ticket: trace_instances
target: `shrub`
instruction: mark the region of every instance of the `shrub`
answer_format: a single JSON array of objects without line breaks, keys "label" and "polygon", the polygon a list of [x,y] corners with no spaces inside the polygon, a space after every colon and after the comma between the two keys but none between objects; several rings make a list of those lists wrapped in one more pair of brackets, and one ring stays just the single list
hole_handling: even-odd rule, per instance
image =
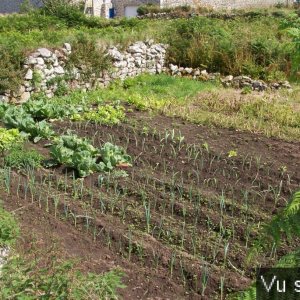
[{"label": "shrub", "polygon": [[7,46],[5,47],[0,45],[0,94],[2,94],[8,90],[14,91],[18,91],[23,78],[23,72],[22,68],[23,56],[20,52],[15,51],[11,47]]},{"label": "shrub", "polygon": [[265,79],[272,77],[279,71],[285,72],[285,76],[289,76],[289,63],[291,59],[292,50],[289,46],[289,39],[287,35],[278,31],[278,22],[271,17],[265,17],[261,16],[254,19],[244,20],[246,19],[227,20],[211,19],[203,17],[197,17],[186,20],[177,20],[171,23],[168,34],[165,37],[166,41],[170,46],[168,49],[168,62],[183,66],[207,68],[210,72],[220,72],[224,74],[240,75],[242,73],[256,78]]},{"label": "shrub", "polygon": [[281,28],[285,30],[292,40],[291,44],[292,48],[292,58],[293,68],[294,74],[300,74],[296,72],[298,72],[300,68],[300,19],[297,14],[291,14],[290,16],[285,19],[281,22]]},{"label": "shrub", "polygon": [[160,7],[158,5],[150,4],[145,4],[147,5],[142,5],[138,7],[137,12],[139,16],[145,15],[151,13],[157,13],[161,11]]},{"label": "shrub", "polygon": [[41,11],[48,15],[57,17],[58,18],[64,20],[67,24],[69,26],[73,26],[80,25],[86,21],[86,16],[84,15],[82,7],[78,4],[74,4],[73,1],[69,0],[43,0],[43,7]]},{"label": "shrub", "polygon": [[75,67],[80,67],[84,66],[81,71],[83,78],[90,79],[92,75],[100,76],[101,72],[108,69],[111,65],[111,58],[105,53],[105,49],[99,47],[96,42],[82,33],[77,36],[77,40],[73,43],[72,47],[72,51],[67,62],[67,68],[70,70]]}]

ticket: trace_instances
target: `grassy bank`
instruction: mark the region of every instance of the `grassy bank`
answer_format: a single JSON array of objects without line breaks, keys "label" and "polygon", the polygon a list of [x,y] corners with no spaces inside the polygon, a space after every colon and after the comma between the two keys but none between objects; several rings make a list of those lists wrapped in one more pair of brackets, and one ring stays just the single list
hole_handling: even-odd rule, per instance
[{"label": "grassy bank", "polygon": [[255,12],[245,17],[237,17],[233,19],[225,20],[221,18],[197,17],[187,19],[161,20],[118,19],[110,20],[87,17],[75,9],[68,11],[51,12],[44,10],[38,10],[22,15],[13,15],[0,18],[0,84],[2,91],[8,88],[7,81],[11,81],[13,88],[18,85],[18,79],[22,78],[21,66],[25,55],[38,47],[59,47],[65,42],[75,43],[84,36],[99,46],[105,46],[113,44],[123,48],[133,41],[153,38],[158,42],[168,43],[170,46],[168,50],[168,62],[186,66],[205,68],[211,72],[218,72],[235,75],[242,74],[270,81],[288,78],[297,79],[298,60],[297,34],[288,32],[286,28],[292,27],[297,29],[299,25],[299,17],[295,15],[293,10],[278,10],[277,13],[267,14]]}]

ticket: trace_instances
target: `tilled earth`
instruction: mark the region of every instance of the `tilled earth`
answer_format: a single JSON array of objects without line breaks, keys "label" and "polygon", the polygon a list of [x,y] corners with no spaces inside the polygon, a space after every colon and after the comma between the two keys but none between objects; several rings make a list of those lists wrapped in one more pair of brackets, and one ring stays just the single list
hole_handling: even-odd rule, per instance
[{"label": "tilled earth", "polygon": [[[274,260],[267,254],[250,265],[246,263],[247,254],[256,237],[259,225],[267,221],[287,203],[293,191],[299,187],[300,179],[299,165],[300,159],[300,143],[294,143],[250,133],[195,125],[178,119],[134,111],[127,114],[128,122],[113,127],[68,121],[52,123],[56,131],[61,134],[71,129],[80,136],[90,138],[95,147],[99,147],[105,142],[111,142],[124,147],[133,158],[133,166],[116,172],[110,175],[94,174],[83,179],[76,179],[72,171],[64,168],[42,169],[29,173],[12,171],[9,194],[3,185],[1,193],[5,208],[16,213],[21,226],[23,236],[18,245],[26,251],[34,238],[41,247],[50,247],[55,242],[62,258],[80,258],[83,271],[103,272],[118,267],[125,271],[124,284],[128,287],[119,291],[124,299],[221,299],[221,295],[244,289],[251,284],[253,277],[253,265],[261,263],[268,266]],[[37,149],[47,157],[49,149],[44,147],[46,141],[35,145],[29,143],[28,148]],[[280,256],[293,249],[295,245],[285,243],[276,254]],[[124,177],[124,170],[129,175]]]}]

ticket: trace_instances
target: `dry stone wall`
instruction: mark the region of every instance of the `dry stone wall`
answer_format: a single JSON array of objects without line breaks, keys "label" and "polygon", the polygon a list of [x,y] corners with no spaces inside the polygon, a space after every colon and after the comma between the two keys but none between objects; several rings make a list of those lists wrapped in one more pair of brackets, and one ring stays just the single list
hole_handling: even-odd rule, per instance
[{"label": "dry stone wall", "polygon": [[226,9],[224,10],[238,9],[256,7],[256,8],[263,7],[273,6],[279,4],[289,5],[294,2],[291,0],[183,0],[185,1],[179,0],[161,0],[161,7],[174,7],[182,5],[199,6],[203,7],[207,7],[215,9]]},{"label": "dry stone wall", "polygon": [[124,51],[120,51],[115,47],[108,48],[108,53],[112,58],[112,68],[109,70],[104,70],[97,79],[95,75],[87,80],[83,78],[82,73],[84,66],[79,66],[70,70],[65,67],[72,50],[71,45],[67,43],[64,44],[63,48],[54,50],[43,48],[38,49],[27,57],[24,62],[24,82],[22,83],[18,92],[7,91],[2,95],[0,95],[0,101],[20,102],[20,103],[28,101],[32,94],[40,92],[44,92],[50,99],[56,93],[60,86],[61,82],[71,89],[77,89],[88,90],[95,87],[106,87],[112,80],[119,79],[123,80],[127,77],[134,76],[144,73],[156,74],[165,71],[165,59],[167,46],[162,44],[155,44],[152,39],[145,42],[137,42],[131,45]]},{"label": "dry stone wall", "polygon": [[227,76],[223,76],[219,73],[208,73],[205,69],[182,67],[176,65],[170,64],[168,68],[168,73],[172,76],[184,77],[188,77],[195,80],[204,81],[215,81],[219,80],[224,87],[232,87],[238,89],[249,88],[252,90],[260,91],[264,91],[270,89],[290,89],[292,88],[288,81],[283,81],[267,83],[261,80],[256,80],[244,75],[236,76],[229,75]]},{"label": "dry stone wall", "polygon": [[219,73],[208,73],[206,70],[197,68],[186,68],[171,64],[167,66],[166,59],[166,53],[167,45],[161,44],[155,44],[153,40],[149,40],[145,42],[140,41],[130,45],[125,51],[121,51],[116,47],[109,48],[107,53],[112,59],[112,66],[110,70],[104,70],[97,78],[95,74],[91,75],[88,80],[83,75],[84,66],[79,66],[70,70],[66,67],[69,56],[72,52],[71,44],[65,43],[63,48],[53,50],[45,48],[40,48],[36,51],[30,54],[24,61],[24,80],[18,92],[7,91],[2,95],[0,95],[0,101],[21,103],[29,100],[31,96],[35,93],[43,92],[50,98],[56,94],[63,84],[64,88],[87,90],[98,87],[106,87],[111,81],[119,79],[123,80],[128,77],[133,77],[143,73],[158,74],[163,72],[172,76],[187,77],[191,79],[203,81],[212,80],[219,80],[226,87],[243,88],[247,87],[253,90],[262,91],[269,89],[292,88],[287,81],[267,83],[260,80],[254,80],[247,76],[223,76]]}]

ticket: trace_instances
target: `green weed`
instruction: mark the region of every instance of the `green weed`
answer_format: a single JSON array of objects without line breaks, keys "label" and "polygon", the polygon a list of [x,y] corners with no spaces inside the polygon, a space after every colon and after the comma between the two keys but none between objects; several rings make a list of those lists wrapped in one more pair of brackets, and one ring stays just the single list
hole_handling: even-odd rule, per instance
[{"label": "green weed", "polygon": [[0,206],[0,247],[9,246],[11,246],[19,235],[19,227],[14,218],[10,213],[5,210]]},{"label": "green weed", "polygon": [[32,150],[26,149],[22,146],[16,146],[12,148],[4,158],[4,164],[7,166],[19,169],[22,169],[26,170],[38,168],[41,164],[41,163],[44,158],[42,155],[35,150]]}]

